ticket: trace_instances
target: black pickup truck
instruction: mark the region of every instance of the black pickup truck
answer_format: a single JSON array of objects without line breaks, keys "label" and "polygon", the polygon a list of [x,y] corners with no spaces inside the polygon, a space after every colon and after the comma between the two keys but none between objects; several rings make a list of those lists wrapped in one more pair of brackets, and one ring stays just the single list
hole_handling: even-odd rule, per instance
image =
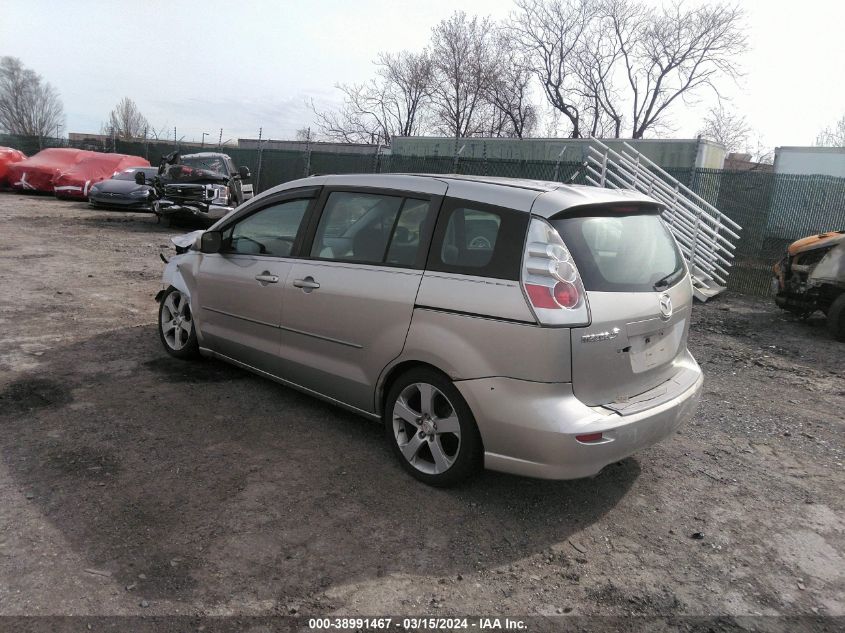
[{"label": "black pickup truck", "polygon": [[243,166],[238,169],[232,159],[226,154],[211,152],[183,155],[175,152],[164,157],[154,180],[156,195],[152,207],[161,222],[168,224],[174,219],[199,220],[208,225],[225,216],[241,203],[252,197],[253,193],[249,170]]}]

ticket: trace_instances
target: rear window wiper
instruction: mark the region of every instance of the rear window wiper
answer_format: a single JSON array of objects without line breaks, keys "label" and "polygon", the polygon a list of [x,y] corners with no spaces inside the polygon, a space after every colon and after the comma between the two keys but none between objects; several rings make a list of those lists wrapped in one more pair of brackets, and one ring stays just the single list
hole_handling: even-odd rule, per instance
[{"label": "rear window wiper", "polygon": [[653,285],[654,290],[657,291],[669,287],[674,280],[683,270],[683,267],[668,274],[657,281]]}]

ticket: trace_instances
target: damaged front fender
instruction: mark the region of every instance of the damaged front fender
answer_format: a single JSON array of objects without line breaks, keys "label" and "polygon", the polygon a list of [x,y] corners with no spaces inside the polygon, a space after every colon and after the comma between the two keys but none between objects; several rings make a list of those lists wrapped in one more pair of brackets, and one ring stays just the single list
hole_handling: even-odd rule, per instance
[{"label": "damaged front fender", "polygon": [[162,288],[155,296],[155,301],[160,302],[166,292],[171,286],[174,287],[187,296],[191,296],[190,292],[180,269],[180,265],[186,258],[188,253],[194,246],[204,232],[204,230],[197,230],[189,233],[171,237],[171,241],[176,249],[177,254],[166,261],[166,265],[162,276]]},{"label": "damaged front fender", "polygon": [[157,293],[155,299],[159,303],[169,287],[174,287],[190,298],[190,292],[183,276],[180,270],[180,263],[186,258],[185,254],[175,256],[170,259],[166,266],[162,276],[162,289]]}]

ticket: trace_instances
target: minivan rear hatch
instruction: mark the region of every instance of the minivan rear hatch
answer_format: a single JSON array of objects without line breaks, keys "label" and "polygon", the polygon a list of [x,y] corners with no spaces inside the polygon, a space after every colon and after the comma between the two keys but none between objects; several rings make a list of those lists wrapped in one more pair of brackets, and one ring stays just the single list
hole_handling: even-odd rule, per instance
[{"label": "minivan rear hatch", "polygon": [[657,205],[629,204],[608,205],[604,204],[572,208],[548,220],[563,239],[577,267],[586,293],[590,316],[590,325],[570,328],[573,392],[584,404],[609,406],[621,412],[632,402],[653,398],[660,400],[682,385],[676,377],[684,371],[692,294],[686,266],[675,240],[661,218]]}]

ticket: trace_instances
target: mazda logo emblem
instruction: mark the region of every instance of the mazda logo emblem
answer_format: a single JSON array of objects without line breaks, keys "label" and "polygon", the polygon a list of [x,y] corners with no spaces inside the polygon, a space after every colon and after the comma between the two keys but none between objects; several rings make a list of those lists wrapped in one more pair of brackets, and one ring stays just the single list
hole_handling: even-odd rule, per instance
[{"label": "mazda logo emblem", "polygon": [[667,320],[671,317],[673,312],[673,308],[671,300],[668,294],[662,294],[659,299],[659,307],[662,319]]}]

